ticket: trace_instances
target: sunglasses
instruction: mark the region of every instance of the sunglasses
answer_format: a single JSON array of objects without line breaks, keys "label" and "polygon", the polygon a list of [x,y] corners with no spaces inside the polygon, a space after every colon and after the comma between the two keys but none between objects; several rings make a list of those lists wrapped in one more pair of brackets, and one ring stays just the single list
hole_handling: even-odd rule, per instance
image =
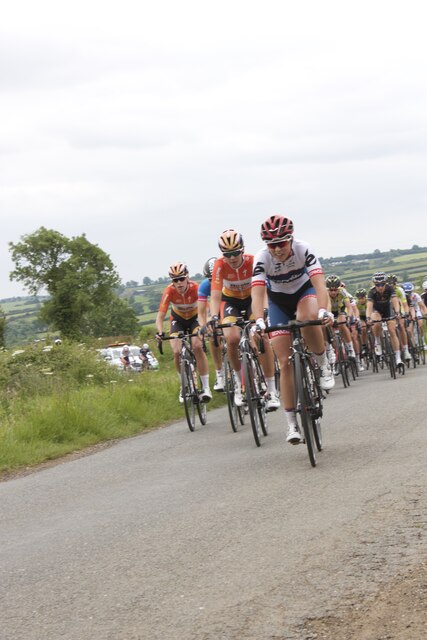
[{"label": "sunglasses", "polygon": [[375,287],[381,288],[386,286],[386,283],[379,284],[377,283],[376,282]]},{"label": "sunglasses", "polygon": [[240,255],[241,255],[242,251],[240,248],[239,250],[229,251],[223,252],[223,256],[227,258],[236,257]]},{"label": "sunglasses", "polygon": [[180,277],[172,278],[172,282],[182,282],[186,280],[187,276],[184,276]]},{"label": "sunglasses", "polygon": [[329,291],[332,292],[336,292],[339,290],[336,288],[330,288]]},{"label": "sunglasses", "polygon": [[292,236],[290,236],[280,241],[267,242],[267,247],[272,249],[277,248],[282,248],[286,246],[292,239]]}]

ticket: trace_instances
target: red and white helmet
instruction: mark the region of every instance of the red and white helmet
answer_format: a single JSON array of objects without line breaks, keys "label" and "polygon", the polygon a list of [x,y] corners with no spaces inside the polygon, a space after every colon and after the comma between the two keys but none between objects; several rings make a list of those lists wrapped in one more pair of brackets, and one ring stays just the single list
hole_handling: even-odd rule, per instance
[{"label": "red and white helmet", "polygon": [[271,215],[261,226],[261,236],[262,240],[268,243],[272,243],[292,239],[294,228],[292,220],[283,216],[277,215]]}]

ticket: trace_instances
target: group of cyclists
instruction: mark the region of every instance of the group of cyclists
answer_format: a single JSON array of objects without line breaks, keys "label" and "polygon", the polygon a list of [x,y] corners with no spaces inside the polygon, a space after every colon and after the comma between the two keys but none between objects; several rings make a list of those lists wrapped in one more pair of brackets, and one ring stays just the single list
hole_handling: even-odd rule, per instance
[{"label": "group of cyclists", "polygon": [[[218,245],[221,255],[207,259],[203,269],[204,280],[199,284],[190,280],[187,265],[182,262],[173,263],[169,269],[170,283],[163,292],[156,320],[156,337],[159,342],[165,337],[165,321],[170,306],[169,337],[178,337],[182,333],[198,333],[192,343],[202,387],[200,400],[207,403],[212,397],[209,381],[209,364],[203,345],[204,338],[212,336],[220,324],[234,383],[234,401],[237,406],[243,406],[241,363],[238,348],[241,330],[235,323],[241,316],[252,323],[252,338],[255,349],[260,336],[266,337],[265,348],[257,351],[266,382],[265,401],[267,411],[275,411],[283,404],[287,426],[287,441],[293,445],[304,441],[296,417],[293,371],[290,364],[291,334],[285,327],[290,321],[319,321],[303,329],[304,341],[316,364],[320,388],[327,393],[335,386],[336,351],[331,340],[333,324],[338,328],[348,355],[356,360],[358,371],[363,369],[362,357],[366,344],[367,329],[371,326],[375,339],[375,350],[380,356],[382,320],[387,321],[397,366],[409,356],[406,317],[420,323],[427,314],[427,281],[423,283],[424,295],[415,294],[413,283],[405,283],[402,288],[397,285],[397,278],[380,272],[374,274],[372,289],[358,289],[353,297],[337,275],[325,276],[321,264],[310,244],[294,237],[294,224],[290,218],[277,214],[269,216],[261,225],[260,235],[264,245],[255,255],[246,252],[242,235],[236,229],[228,229],[219,234]],[[209,340],[216,375],[214,391],[224,391],[225,382],[222,365],[222,347],[216,340]],[[171,339],[171,347],[180,381],[180,339]],[[277,362],[280,370],[280,400],[276,383],[275,370]],[[396,318],[400,328],[398,337],[396,329]],[[183,402],[181,389],[178,401]],[[268,332],[268,326],[277,328]]]}]

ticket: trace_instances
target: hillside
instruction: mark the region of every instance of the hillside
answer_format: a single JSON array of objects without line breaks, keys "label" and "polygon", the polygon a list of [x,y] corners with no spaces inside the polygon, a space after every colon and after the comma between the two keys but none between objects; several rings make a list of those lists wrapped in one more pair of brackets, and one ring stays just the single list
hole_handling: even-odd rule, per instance
[{"label": "hillside", "polygon": [[[320,258],[326,275],[336,274],[344,281],[350,292],[354,292],[358,287],[370,287],[372,274],[379,270],[398,275],[399,282],[412,281],[418,288],[427,276],[427,247],[414,246],[410,249],[392,249],[386,252],[375,251],[369,254],[360,254],[326,258]],[[38,311],[45,297],[28,296],[0,300],[0,304],[7,318],[6,341],[7,346],[13,346],[46,336],[48,328],[37,321]],[[154,323],[162,292],[169,280],[161,277],[155,282],[146,276],[142,285],[133,280],[119,290],[119,295],[127,300],[137,314],[141,327]],[[202,278],[201,274],[190,276],[198,282]]]}]

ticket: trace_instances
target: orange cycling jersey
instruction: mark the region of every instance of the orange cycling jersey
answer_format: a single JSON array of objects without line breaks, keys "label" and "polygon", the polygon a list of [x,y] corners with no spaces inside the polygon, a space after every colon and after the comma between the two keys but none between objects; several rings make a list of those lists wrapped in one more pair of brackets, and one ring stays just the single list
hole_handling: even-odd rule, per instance
[{"label": "orange cycling jersey", "polygon": [[215,262],[212,275],[212,282],[211,287],[212,291],[222,291],[223,296],[239,299],[248,299],[251,295],[251,284],[253,269],[253,263],[254,255],[244,254],[242,264],[237,270],[230,266],[222,257],[217,259]]},{"label": "orange cycling jersey", "polygon": [[170,303],[172,306],[172,312],[182,318],[187,320],[197,316],[198,300],[198,283],[189,280],[187,290],[182,294],[179,293],[173,284],[171,284],[164,290],[159,307],[159,311],[162,312],[167,313]]}]

